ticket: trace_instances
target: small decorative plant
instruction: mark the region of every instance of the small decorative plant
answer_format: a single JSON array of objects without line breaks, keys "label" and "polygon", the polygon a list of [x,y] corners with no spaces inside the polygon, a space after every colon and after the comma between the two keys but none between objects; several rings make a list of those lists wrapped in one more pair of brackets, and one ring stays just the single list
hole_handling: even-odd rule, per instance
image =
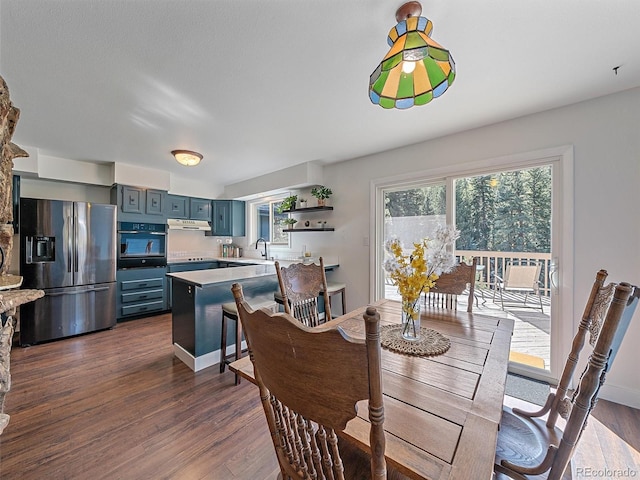
[{"label": "small decorative plant", "polygon": [[304,198],[299,198],[300,208],[307,208],[307,200]]},{"label": "small decorative plant", "polygon": [[331,189],[324,186],[318,186],[320,187],[316,187],[312,188],[311,193],[315,198],[320,199],[325,199],[329,198],[332,194],[333,193]]},{"label": "small decorative plant", "polygon": [[321,186],[312,188],[311,193],[317,200],[319,206],[324,206],[326,199],[330,197],[333,193],[331,189],[324,186]]},{"label": "small decorative plant", "polygon": [[297,219],[291,218],[287,218],[283,220],[283,223],[289,228],[294,228],[295,223],[299,222],[298,221]]},{"label": "small decorative plant", "polygon": [[293,195],[287,197],[281,202],[279,207],[278,208],[278,213],[282,213],[285,211],[291,210],[295,210],[297,199],[297,195]]}]

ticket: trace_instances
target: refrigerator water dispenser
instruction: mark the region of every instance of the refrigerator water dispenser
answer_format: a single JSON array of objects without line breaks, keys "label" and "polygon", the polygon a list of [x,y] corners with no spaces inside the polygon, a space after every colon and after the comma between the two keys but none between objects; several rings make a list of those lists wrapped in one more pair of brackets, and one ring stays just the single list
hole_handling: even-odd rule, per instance
[{"label": "refrigerator water dispenser", "polygon": [[38,263],[55,262],[55,237],[45,236],[28,236],[25,240],[26,263],[29,264]]}]

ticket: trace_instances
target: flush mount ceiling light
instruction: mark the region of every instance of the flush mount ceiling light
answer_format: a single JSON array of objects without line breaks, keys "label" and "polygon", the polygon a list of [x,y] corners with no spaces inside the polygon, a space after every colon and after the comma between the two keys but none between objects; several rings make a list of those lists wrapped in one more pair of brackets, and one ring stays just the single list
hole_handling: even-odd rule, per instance
[{"label": "flush mount ceiling light", "polygon": [[455,79],[455,64],[449,51],[430,38],[433,27],[431,20],[421,16],[422,8],[420,2],[412,1],[401,6],[396,13],[397,25],[390,30],[387,40],[391,48],[380,64],[370,76],[369,96],[372,102],[388,109],[393,108],[406,109],[416,105],[424,105],[445,92]]},{"label": "flush mount ceiling light", "polygon": [[201,154],[193,151],[185,150],[173,150],[171,153],[180,164],[187,166],[195,166],[199,164],[203,157]]}]

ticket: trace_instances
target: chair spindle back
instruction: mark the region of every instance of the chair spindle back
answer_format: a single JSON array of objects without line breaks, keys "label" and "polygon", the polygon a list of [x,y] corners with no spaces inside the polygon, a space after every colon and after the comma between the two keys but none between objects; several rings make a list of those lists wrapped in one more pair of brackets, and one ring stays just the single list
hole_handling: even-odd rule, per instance
[{"label": "chair spindle back", "polygon": [[471,266],[464,263],[457,264],[451,272],[441,274],[436,282],[436,285],[425,294],[425,301],[427,305],[438,308],[445,308],[453,310],[457,310],[457,296],[462,294],[468,288],[469,290],[467,308],[467,312],[472,312],[474,299],[476,275],[477,264],[478,258],[474,257]]},{"label": "chair spindle back", "polygon": [[[313,327],[332,320],[323,259],[319,257],[319,265],[314,263],[309,264],[297,263],[293,264],[288,267],[281,267],[278,261],[274,262],[278,276],[285,312],[290,314],[307,326]],[[324,301],[324,318],[320,317],[318,306],[318,297],[321,293]]]},{"label": "chair spindle back", "polygon": [[245,334],[257,384],[283,478],[344,479],[344,468],[340,454],[336,432],[344,429],[348,421],[357,416],[356,403],[362,400],[369,400],[371,456],[371,479],[386,479],[385,444],[383,427],[384,411],[382,392],[381,353],[379,326],[380,317],[374,307],[368,307],[364,315],[366,340],[349,337],[339,326],[306,327],[288,313],[271,313],[265,310],[252,311],[245,301],[240,284],[234,284],[232,288]]}]

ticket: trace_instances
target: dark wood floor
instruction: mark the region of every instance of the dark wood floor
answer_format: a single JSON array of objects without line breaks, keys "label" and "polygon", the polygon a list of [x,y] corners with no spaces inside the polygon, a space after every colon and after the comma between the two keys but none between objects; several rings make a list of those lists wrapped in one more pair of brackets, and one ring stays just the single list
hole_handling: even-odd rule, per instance
[{"label": "dark wood floor", "polygon": [[[276,478],[277,464],[256,387],[246,382],[236,387],[232,373],[219,374],[216,366],[194,373],[174,357],[172,353],[170,315],[163,315],[119,324],[115,329],[27,348],[14,347],[11,358],[12,386],[5,405],[5,412],[11,415],[10,423],[0,438],[0,479],[55,479],[181,479],[258,480]],[[581,442],[574,469],[633,468],[640,479],[640,411],[601,401]]]}]

